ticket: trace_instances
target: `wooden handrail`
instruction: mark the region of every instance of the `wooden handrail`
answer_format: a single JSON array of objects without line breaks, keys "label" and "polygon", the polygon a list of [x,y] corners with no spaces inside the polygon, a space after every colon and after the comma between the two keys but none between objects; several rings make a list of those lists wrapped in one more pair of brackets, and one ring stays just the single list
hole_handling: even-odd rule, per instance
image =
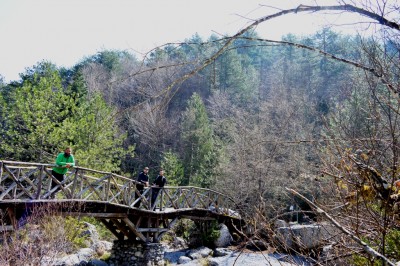
[{"label": "wooden handrail", "polygon": [[[0,188],[1,190],[0,201],[17,200],[49,199],[53,192],[57,191],[58,197],[68,199],[79,199],[92,200],[106,202],[112,204],[122,204],[130,208],[134,208],[134,204],[138,202],[134,194],[141,194],[137,191],[136,184],[140,183],[130,178],[110,172],[95,170],[83,167],[74,167],[68,171],[67,178],[60,182],[54,178],[51,174],[50,168],[56,166],[53,164],[49,164],[0,160]],[[160,190],[155,204],[161,209],[168,208],[178,209],[185,208],[208,209],[212,208],[217,212],[222,212],[236,205],[234,200],[226,195],[211,189],[188,186],[176,187],[170,186],[166,186]],[[150,201],[152,191],[151,187],[147,187],[141,197],[140,209],[151,210]],[[51,189],[52,183],[56,185]]]}]

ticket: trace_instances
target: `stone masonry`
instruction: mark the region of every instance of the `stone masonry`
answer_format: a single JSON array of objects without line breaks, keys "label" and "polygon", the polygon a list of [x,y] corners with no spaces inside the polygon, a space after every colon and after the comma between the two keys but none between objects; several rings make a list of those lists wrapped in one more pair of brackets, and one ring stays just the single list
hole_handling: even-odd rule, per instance
[{"label": "stone masonry", "polygon": [[135,242],[123,240],[115,240],[113,246],[110,258],[108,262],[109,266],[160,266],[164,265],[164,248],[161,244],[157,243],[151,243]]}]

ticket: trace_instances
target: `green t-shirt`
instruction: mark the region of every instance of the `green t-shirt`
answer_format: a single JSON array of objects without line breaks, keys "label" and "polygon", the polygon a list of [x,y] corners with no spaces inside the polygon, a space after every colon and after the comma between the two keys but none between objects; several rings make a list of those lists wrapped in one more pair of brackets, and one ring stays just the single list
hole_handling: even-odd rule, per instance
[{"label": "green t-shirt", "polygon": [[64,167],[68,164],[72,166],[73,167],[75,166],[74,159],[73,155],[71,153],[70,156],[66,157],[64,153],[62,152],[63,153],[59,153],[56,159],[56,160],[55,164],[59,167],[54,167],[51,169],[57,173],[62,174],[63,174],[67,173],[68,169],[68,168]]}]

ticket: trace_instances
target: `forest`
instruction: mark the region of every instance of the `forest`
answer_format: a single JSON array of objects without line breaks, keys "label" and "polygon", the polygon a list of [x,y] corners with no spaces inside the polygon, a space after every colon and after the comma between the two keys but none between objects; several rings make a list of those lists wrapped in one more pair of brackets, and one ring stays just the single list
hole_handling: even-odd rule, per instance
[{"label": "forest", "polygon": [[[56,154],[68,146],[72,146],[77,165],[135,178],[144,166],[150,166],[150,176],[155,177],[159,168],[164,168],[169,186],[195,186],[215,189],[232,197],[248,223],[253,225],[260,237],[271,232],[267,227],[287,213],[289,205],[296,205],[300,210],[310,211],[312,206],[290,191],[295,191],[323,210],[351,232],[334,245],[337,260],[355,265],[379,265],[400,260],[400,220],[399,216],[400,158],[400,79],[399,5],[382,2],[359,1],[358,6],[338,5],[335,9],[363,14],[382,26],[369,36],[343,34],[326,27],[309,36],[287,35],[279,41],[263,40],[252,25],[230,37],[212,35],[206,40],[195,34],[182,43],[164,45],[149,52],[143,61],[127,51],[105,50],[89,56],[69,69],[59,67],[49,61],[39,62],[20,74],[20,79],[6,83],[0,79],[0,160],[53,163]],[[354,237],[361,240],[378,253],[368,252],[365,247],[354,242]],[[313,220],[323,220],[327,217],[309,213]]]}]

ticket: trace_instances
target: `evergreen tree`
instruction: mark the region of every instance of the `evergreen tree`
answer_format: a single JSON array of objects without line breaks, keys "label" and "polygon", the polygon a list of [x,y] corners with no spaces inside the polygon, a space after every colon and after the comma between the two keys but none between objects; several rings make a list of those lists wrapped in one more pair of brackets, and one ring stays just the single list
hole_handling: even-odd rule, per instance
[{"label": "evergreen tree", "polygon": [[163,158],[161,162],[161,166],[164,170],[166,174],[168,182],[168,185],[175,186],[179,186],[184,184],[184,179],[183,181],[184,173],[184,168],[181,161],[179,159],[176,154],[170,151],[165,153]]},{"label": "evergreen tree", "polygon": [[[69,139],[61,139],[54,133],[54,129],[62,126],[61,121],[68,116],[68,111],[73,109],[75,105],[71,98],[67,97],[62,91],[61,80],[57,72],[46,64],[38,69],[46,71],[35,73],[31,76],[23,76],[24,81],[20,87],[14,89],[9,99],[4,108],[7,114],[5,118],[5,130],[3,133],[5,140],[1,147],[3,156],[17,160],[22,160],[27,161],[36,160],[40,161],[44,159],[55,151],[57,145],[61,142],[68,146]],[[67,130],[63,127],[62,130]]]},{"label": "evergreen tree", "polygon": [[214,144],[213,133],[206,111],[205,106],[199,95],[195,93],[189,101],[186,111],[184,112],[182,126],[182,135],[184,151],[184,166],[185,170],[184,175],[183,185],[194,185],[204,187],[209,187],[213,182],[215,173],[214,170],[218,162],[217,151]]},{"label": "evergreen tree", "polygon": [[[66,138],[70,138],[74,142],[75,156],[80,165],[96,169],[100,169],[104,171],[118,171],[121,161],[128,153],[133,155],[133,145],[124,150],[122,145],[127,135],[119,133],[117,129],[117,124],[114,118],[115,111],[106,105],[100,94],[95,94],[80,106],[75,115],[63,121],[62,127],[57,130],[57,135]],[[65,131],[61,130],[63,128],[69,128]]]},{"label": "evergreen tree", "polygon": [[[235,49],[232,49],[227,52],[219,57],[216,63],[219,65],[215,67],[218,69],[217,79],[218,77],[219,90],[227,93],[234,99],[236,103],[242,104],[246,104],[249,100],[253,99],[257,90],[258,80],[257,73],[254,68],[248,63],[243,63],[250,59],[244,55],[240,55]],[[246,69],[245,65],[249,66]]]},{"label": "evergreen tree", "polygon": [[117,170],[121,159],[133,149],[122,150],[122,143],[125,135],[120,135],[116,126],[113,109],[107,106],[101,96],[94,94],[90,99],[81,96],[71,87],[64,88],[59,71],[51,64],[43,63],[34,68],[37,72],[30,70],[22,76],[23,80],[21,84],[14,83],[7,93],[2,92],[0,99],[3,103],[0,111],[3,117],[1,133],[3,140],[0,150],[1,157],[20,161],[53,162],[56,154],[61,151],[67,146],[73,147],[75,157],[79,165],[105,170]]}]

